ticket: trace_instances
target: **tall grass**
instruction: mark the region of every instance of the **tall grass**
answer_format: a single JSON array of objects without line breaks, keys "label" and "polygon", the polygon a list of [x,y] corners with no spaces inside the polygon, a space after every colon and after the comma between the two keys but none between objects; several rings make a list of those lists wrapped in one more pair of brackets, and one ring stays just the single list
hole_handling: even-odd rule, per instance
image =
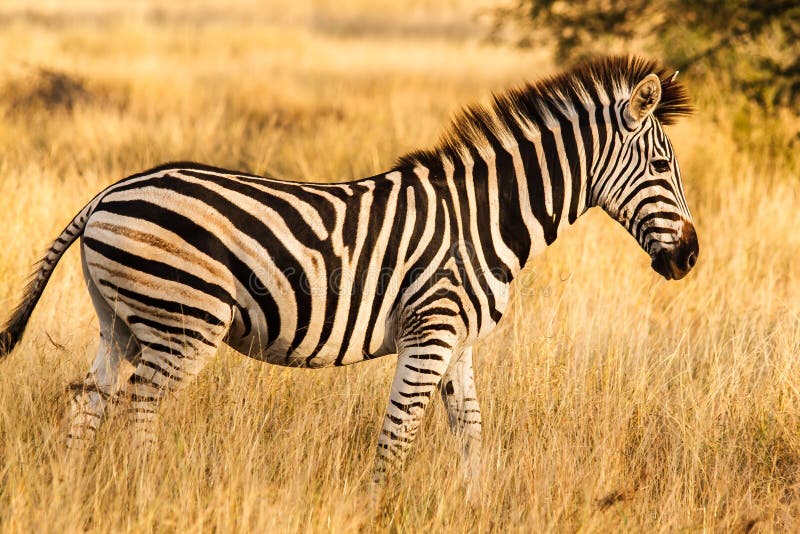
[{"label": "tall grass", "polygon": [[[646,256],[624,230],[599,212],[589,212],[515,282],[515,297],[498,331],[476,349],[476,374],[484,415],[484,501],[481,510],[469,511],[457,481],[457,445],[446,429],[444,409],[434,404],[404,472],[388,488],[391,497],[377,515],[367,512],[365,489],[394,363],[391,357],[343,369],[304,371],[263,365],[224,349],[189,390],[165,403],[157,448],[148,458],[131,449],[119,418],[112,418],[100,434],[96,448],[78,462],[64,458],[62,418],[69,398],[65,386],[85,374],[99,332],[81,278],[77,250],[68,253],[43,297],[21,346],[0,365],[0,528],[5,531],[333,531],[394,528],[398,531],[560,531],[797,530],[800,427],[800,222],[798,172],[782,132],[794,125],[749,114],[719,85],[700,79],[688,82],[698,102],[697,115],[670,129],[702,246],[699,264],[686,281],[667,283],[650,270]],[[385,170],[400,153],[432,143],[453,111],[498,89],[554,71],[546,51],[518,51],[482,45],[476,37],[475,4],[455,1],[433,8],[422,2],[370,4],[360,1],[291,7],[238,1],[232,8],[210,0],[192,8],[81,0],[62,10],[45,4],[35,11],[13,0],[0,9],[4,25],[0,37],[0,228],[0,317],[13,307],[31,264],[71,216],[105,184],[163,161],[188,159],[302,180],[348,180]]]}]

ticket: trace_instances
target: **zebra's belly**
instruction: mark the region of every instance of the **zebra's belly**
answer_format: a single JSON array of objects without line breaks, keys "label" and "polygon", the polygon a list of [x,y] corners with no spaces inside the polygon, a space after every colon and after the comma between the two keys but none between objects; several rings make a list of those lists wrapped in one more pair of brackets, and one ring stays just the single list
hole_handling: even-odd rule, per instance
[{"label": "zebra's belly", "polygon": [[373,349],[365,348],[364,344],[350,343],[354,339],[360,339],[363,335],[364,324],[355,326],[363,331],[353,332],[348,338],[339,331],[345,326],[334,324],[327,342],[318,341],[309,351],[310,344],[303,344],[292,350],[292,345],[296,335],[282,335],[270,343],[265,340],[266,324],[262,324],[257,320],[250,325],[250,332],[243,336],[237,336],[245,327],[238,313],[231,328],[231,336],[225,341],[229,346],[249,357],[273,364],[291,367],[322,368],[338,365],[347,365],[395,353],[393,334],[387,328],[389,321],[377,322],[372,330]]}]

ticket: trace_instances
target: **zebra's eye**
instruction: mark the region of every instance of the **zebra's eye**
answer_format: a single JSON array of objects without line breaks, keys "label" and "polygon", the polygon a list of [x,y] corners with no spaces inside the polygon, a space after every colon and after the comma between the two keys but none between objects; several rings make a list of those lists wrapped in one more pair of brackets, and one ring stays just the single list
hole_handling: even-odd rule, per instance
[{"label": "zebra's eye", "polygon": [[650,162],[653,168],[656,173],[664,173],[670,171],[670,162],[666,159],[657,159]]}]

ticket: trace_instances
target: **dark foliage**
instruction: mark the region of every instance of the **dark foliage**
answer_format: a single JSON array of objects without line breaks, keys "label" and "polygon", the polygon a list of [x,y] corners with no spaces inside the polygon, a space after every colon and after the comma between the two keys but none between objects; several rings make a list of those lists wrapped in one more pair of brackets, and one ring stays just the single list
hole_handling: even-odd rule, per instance
[{"label": "dark foliage", "polygon": [[627,52],[645,52],[659,56],[680,70],[701,70],[723,72],[730,77],[734,86],[765,106],[780,105],[798,106],[800,102],[800,2],[793,0],[584,0],[569,2],[562,0],[519,0],[514,6],[495,10],[493,39],[511,39],[520,46],[554,46],[558,58],[563,61],[572,61],[612,49]]}]

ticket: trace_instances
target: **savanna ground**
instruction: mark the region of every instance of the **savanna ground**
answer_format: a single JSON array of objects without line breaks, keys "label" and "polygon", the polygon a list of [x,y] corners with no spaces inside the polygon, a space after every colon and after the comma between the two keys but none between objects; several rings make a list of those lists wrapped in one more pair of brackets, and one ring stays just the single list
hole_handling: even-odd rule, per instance
[{"label": "savanna ground", "polygon": [[[622,228],[593,209],[517,279],[512,308],[494,335],[476,348],[476,373],[484,420],[483,508],[470,512],[457,481],[457,445],[448,432],[443,406],[433,405],[405,471],[388,489],[390,497],[377,517],[368,513],[366,487],[394,364],[393,357],[342,369],[307,371],[268,366],[223,350],[191,389],[165,404],[157,451],[146,465],[113,419],[81,465],[64,459],[62,418],[68,401],[67,385],[84,375],[97,342],[97,322],[82,284],[77,247],[65,256],[37,309],[21,346],[0,365],[0,527],[4,531],[338,531],[393,528],[399,531],[572,531],[797,530],[800,526],[800,228],[798,165],[783,134],[797,118],[767,119],[743,111],[714,79],[720,73],[699,73],[686,79],[699,111],[670,129],[702,247],[695,271],[682,282],[665,282],[649,269],[649,260]],[[519,50],[482,44],[475,2],[452,0],[430,7],[421,2],[318,2],[284,7],[278,2],[205,2],[162,7],[155,1],[132,4],[83,0],[62,6],[11,0],[0,6],[0,228],[0,321],[16,302],[31,265],[71,217],[105,184],[167,160],[193,160],[301,180],[349,180],[386,170],[401,153],[433,143],[452,112],[501,88],[556,71],[548,50]]]}]

